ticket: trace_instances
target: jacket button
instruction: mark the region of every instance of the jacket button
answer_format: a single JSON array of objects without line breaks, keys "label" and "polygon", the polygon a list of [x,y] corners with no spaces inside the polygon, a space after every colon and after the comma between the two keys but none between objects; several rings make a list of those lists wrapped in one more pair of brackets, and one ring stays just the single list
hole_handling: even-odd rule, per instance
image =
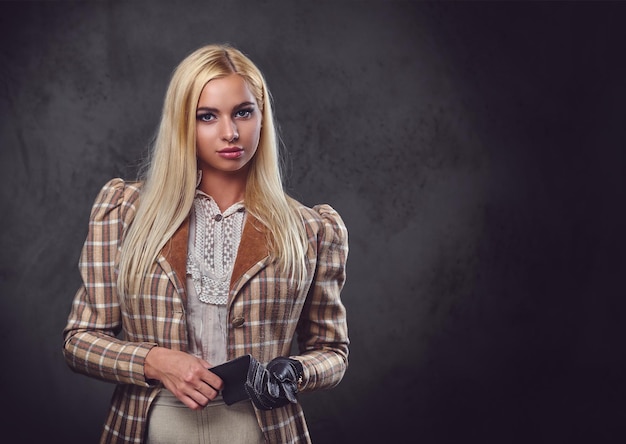
[{"label": "jacket button", "polygon": [[236,328],[238,328],[242,326],[244,324],[245,320],[243,317],[236,317],[231,321],[231,325]]}]

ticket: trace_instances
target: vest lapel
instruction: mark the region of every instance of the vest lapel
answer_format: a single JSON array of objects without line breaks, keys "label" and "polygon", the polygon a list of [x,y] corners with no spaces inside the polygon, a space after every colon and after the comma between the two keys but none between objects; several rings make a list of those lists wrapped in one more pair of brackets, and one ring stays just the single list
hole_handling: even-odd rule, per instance
[{"label": "vest lapel", "polygon": [[[266,263],[260,263],[270,256],[266,238],[266,228],[253,216],[248,214],[245,221],[241,239],[230,282],[231,295],[237,291],[257,272],[264,267]],[[176,231],[172,238],[167,242],[162,251],[163,258],[168,262],[178,278],[183,289],[186,289],[186,265],[188,248],[189,228],[189,218],[187,218]],[[186,304],[186,290],[183,297]],[[257,271],[252,269],[259,264]]]},{"label": "vest lapel", "polygon": [[186,303],[186,266],[188,246],[189,230],[189,218],[186,218],[185,220],[166,244],[163,249],[162,253],[165,259],[170,265],[178,278],[180,284],[185,291],[183,293],[184,302]]},{"label": "vest lapel", "polygon": [[248,213],[244,226],[230,282],[231,295],[235,293],[257,272],[265,266],[265,262],[258,267],[258,270],[251,270],[258,264],[269,256],[269,249],[267,243],[266,233],[267,231],[264,225],[259,222],[255,217]]}]

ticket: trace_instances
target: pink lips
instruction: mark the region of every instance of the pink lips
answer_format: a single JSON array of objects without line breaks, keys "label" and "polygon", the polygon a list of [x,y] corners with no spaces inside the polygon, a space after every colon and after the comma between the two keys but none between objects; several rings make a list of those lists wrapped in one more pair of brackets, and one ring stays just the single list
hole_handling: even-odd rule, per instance
[{"label": "pink lips", "polygon": [[236,159],[242,156],[244,152],[243,148],[237,147],[227,147],[222,149],[217,152],[219,156],[220,156],[227,159]]}]

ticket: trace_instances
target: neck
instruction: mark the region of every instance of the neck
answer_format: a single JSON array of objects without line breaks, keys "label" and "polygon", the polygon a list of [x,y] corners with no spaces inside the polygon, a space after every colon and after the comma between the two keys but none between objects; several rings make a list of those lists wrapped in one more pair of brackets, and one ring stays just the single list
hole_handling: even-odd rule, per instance
[{"label": "neck", "polygon": [[214,200],[222,212],[234,204],[243,200],[245,193],[247,175],[241,174],[222,174],[213,172],[203,172],[202,178],[198,188],[203,192],[211,196]]}]

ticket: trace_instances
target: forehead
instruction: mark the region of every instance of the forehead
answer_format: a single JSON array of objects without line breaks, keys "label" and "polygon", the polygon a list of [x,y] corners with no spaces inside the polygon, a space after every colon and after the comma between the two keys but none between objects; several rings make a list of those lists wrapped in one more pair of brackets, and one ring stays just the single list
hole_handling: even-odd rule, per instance
[{"label": "forehead", "polygon": [[213,79],[206,83],[201,92],[198,104],[198,106],[225,107],[237,105],[246,102],[256,103],[255,98],[250,89],[246,81],[238,74],[231,74],[225,77]]}]

